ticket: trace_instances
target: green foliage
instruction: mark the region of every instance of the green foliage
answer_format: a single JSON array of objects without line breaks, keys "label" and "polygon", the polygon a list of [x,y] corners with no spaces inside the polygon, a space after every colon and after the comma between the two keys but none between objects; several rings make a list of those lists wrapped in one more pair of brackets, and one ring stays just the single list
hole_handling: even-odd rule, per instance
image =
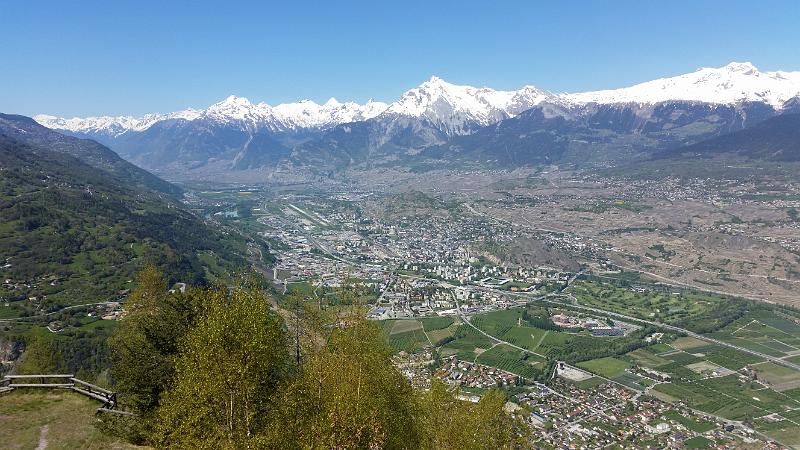
[{"label": "green foliage", "polygon": [[35,336],[30,338],[26,344],[26,349],[21,361],[16,368],[18,373],[23,374],[49,374],[60,373],[63,366],[63,362],[60,355],[52,344],[51,340],[44,337]]},{"label": "green foliage", "polygon": [[542,378],[541,370],[544,365],[544,359],[525,351],[522,351],[503,344],[494,347],[482,353],[477,357],[476,362],[482,364],[498,368],[521,376],[529,380],[537,380]]},{"label": "green foliage", "polygon": [[32,314],[35,310],[21,301],[37,296],[38,308],[50,312],[66,305],[112,300],[128,287],[127,283],[147,263],[155,264],[173,281],[201,284],[207,281],[205,269],[196,254],[203,250],[211,251],[233,271],[245,263],[239,255],[242,245],[234,235],[223,235],[168,196],[124,181],[111,173],[100,170],[74,157],[0,137],[0,158],[3,162],[3,174],[0,181],[0,254],[14,262],[4,270],[4,277],[16,282],[18,288],[6,290],[0,286],[0,297],[7,299],[22,313]]},{"label": "green foliage", "polygon": [[647,345],[642,338],[655,330],[653,328],[645,327],[625,337],[609,338],[596,338],[585,336],[576,336],[557,347],[549,347],[545,354],[549,360],[562,360],[571,363],[607,357],[622,355]]},{"label": "green foliage", "polygon": [[289,358],[287,339],[281,318],[270,310],[267,298],[255,291],[236,290],[230,295],[225,291],[206,291],[202,296],[203,310],[195,325],[179,343],[179,354],[176,362],[174,387],[163,394],[157,416],[157,442],[162,446],[189,448],[242,448],[255,445],[259,434],[264,432],[268,423],[268,412],[272,409],[277,388],[286,375]]},{"label": "green foliage", "polygon": [[525,441],[527,431],[522,426],[502,411],[506,400],[505,396],[497,390],[488,391],[477,404],[460,401],[454,398],[443,383],[435,380],[432,387],[422,398],[423,411],[426,417],[425,444],[422,448],[442,450],[479,449],[499,449],[520,448]]},{"label": "green foliage", "polygon": [[391,351],[384,342],[380,329],[357,314],[352,314],[339,321],[343,326],[331,332],[328,343],[310,359],[297,378],[292,381],[282,395],[278,420],[279,426],[274,426],[267,440],[276,447],[287,448],[419,448],[421,440],[420,424],[415,421],[418,407],[411,386],[390,362]]},{"label": "green foliage", "polygon": [[[365,448],[414,449],[467,448],[482,449],[515,447],[523,429],[502,411],[506,398],[492,391],[477,405],[456,400],[451,394],[437,387],[433,395],[417,392],[391,362],[392,349],[386,345],[384,334],[377,324],[366,320],[358,306],[335,314],[332,326],[321,323],[315,301],[300,295],[289,296],[285,322],[271,309],[268,299],[255,290],[194,290],[186,295],[168,295],[162,276],[152,267],[142,273],[135,291],[131,294],[129,311],[111,345],[116,356],[114,370],[118,388],[128,407],[141,413],[140,418],[104,418],[102,427],[135,442],[174,448]],[[358,290],[339,293],[357,305]],[[478,332],[464,330],[459,339],[471,337]]]},{"label": "green foliage", "polygon": [[178,350],[178,342],[188,331],[193,324],[198,312],[196,304],[202,301],[203,294],[197,292],[195,300],[192,294],[186,295],[171,294],[167,292],[167,286],[161,274],[152,266],[144,269],[139,275],[136,288],[130,295],[126,303],[127,314],[121,322],[118,333],[109,341],[114,358],[112,373],[118,388],[124,394],[121,400],[129,408],[143,415],[149,415],[158,405],[162,391],[168,386],[174,375],[174,366],[173,359]]}]

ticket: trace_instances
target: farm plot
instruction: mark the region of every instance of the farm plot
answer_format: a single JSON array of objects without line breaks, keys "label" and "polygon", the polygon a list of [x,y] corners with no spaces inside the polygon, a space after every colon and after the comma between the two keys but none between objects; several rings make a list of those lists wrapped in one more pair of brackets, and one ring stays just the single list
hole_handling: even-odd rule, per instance
[{"label": "farm plot", "polygon": [[757,311],[746,315],[713,334],[716,338],[756,351],[773,356],[783,357],[787,356],[800,355],[800,325],[781,317],[770,311]]},{"label": "farm plot", "polygon": [[739,380],[737,374],[724,377],[712,378],[689,382],[678,382],[659,384],[653,388],[658,391],[685,402],[693,408],[732,420],[749,420],[771,414],[780,414],[800,407],[800,401],[758,384]]},{"label": "farm plot", "polygon": [[661,416],[667,419],[679,423],[688,429],[700,433],[704,433],[714,428],[714,423],[702,420],[696,420],[685,416],[674,410],[671,410]]},{"label": "farm plot", "polygon": [[608,378],[612,378],[617,377],[625,373],[625,370],[632,366],[628,362],[612,357],[606,357],[582,362],[577,364],[579,367]]},{"label": "farm plot", "polygon": [[749,366],[758,373],[759,379],[767,384],[773,389],[779,392],[800,388],[800,372],[796,371],[792,369],[769,362],[765,362]]},{"label": "farm plot", "polygon": [[630,359],[638,365],[650,368],[657,368],[672,363],[672,361],[656,355],[645,349],[638,349],[626,354]]},{"label": "farm plot", "polygon": [[513,326],[502,337],[502,339],[513,344],[527,349],[533,352],[537,352],[537,350],[547,335],[555,332],[529,327],[523,327]]},{"label": "farm plot", "polygon": [[476,362],[488,366],[495,367],[499,369],[519,375],[525,378],[535,378],[540,373],[535,369],[542,366],[545,360],[539,357],[503,344],[499,344],[482,353],[477,357]]},{"label": "farm plot", "polygon": [[411,352],[416,351],[429,344],[428,340],[419,321],[415,320],[387,320],[382,323],[382,331],[387,343],[396,351],[407,351]]},{"label": "farm plot", "polygon": [[675,348],[680,350],[689,351],[692,349],[706,346],[708,342],[692,337],[681,337],[672,342],[670,345]]},{"label": "farm plot", "polygon": [[457,321],[450,324],[447,328],[431,330],[432,331],[425,331],[428,337],[434,346],[440,346],[451,340],[455,334],[456,331],[461,324],[461,323]]},{"label": "farm plot", "polygon": [[481,353],[491,348],[496,343],[468,325],[462,323],[454,333],[454,339],[441,347],[440,352],[441,356],[444,357],[455,355],[459,360],[472,361]]},{"label": "farm plot", "polygon": [[421,323],[425,331],[427,332],[444,329],[448,328],[456,322],[456,317],[428,317],[419,320]]},{"label": "farm plot", "polygon": [[706,360],[735,371],[739,370],[748,365],[765,361],[762,358],[730,348],[722,347],[712,352],[706,354]]},{"label": "farm plot", "polygon": [[643,377],[627,371],[627,369],[631,367],[630,363],[621,359],[610,357],[596,359],[582,362],[577,364],[580,367],[587,370],[607,378],[635,390],[644,390],[642,383],[644,381]]},{"label": "farm plot", "polygon": [[495,311],[474,316],[470,319],[471,323],[488,334],[498,337],[503,335],[514,326],[519,324],[523,313],[523,309],[511,309],[507,310]]},{"label": "farm plot", "polygon": [[424,346],[429,345],[427,338],[420,328],[416,330],[387,335],[387,343],[396,351],[403,351],[412,352],[420,350]]},{"label": "farm plot", "polygon": [[389,334],[391,335],[414,331],[420,330],[423,328],[419,321],[415,320],[394,320],[392,321],[387,321],[386,327],[389,327]]}]

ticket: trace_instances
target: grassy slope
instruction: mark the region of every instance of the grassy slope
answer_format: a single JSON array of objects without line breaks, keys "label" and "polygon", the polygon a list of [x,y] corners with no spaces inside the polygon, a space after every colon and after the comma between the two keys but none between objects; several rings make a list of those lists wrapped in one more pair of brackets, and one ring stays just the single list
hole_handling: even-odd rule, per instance
[{"label": "grassy slope", "polygon": [[[88,449],[127,449],[135,447],[103,434],[93,426],[96,422],[95,411],[98,406],[96,402],[72,392],[60,391],[17,391],[4,395],[0,400],[0,446],[7,449],[36,449],[42,435],[47,442],[47,449],[71,449],[75,448]],[[47,431],[43,433],[42,428],[47,426]]]}]

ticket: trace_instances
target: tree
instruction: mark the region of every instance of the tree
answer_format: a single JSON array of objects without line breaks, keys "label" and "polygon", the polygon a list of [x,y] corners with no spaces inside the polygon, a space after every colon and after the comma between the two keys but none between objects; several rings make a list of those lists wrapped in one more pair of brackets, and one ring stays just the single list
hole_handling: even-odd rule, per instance
[{"label": "tree", "polygon": [[467,449],[484,450],[519,448],[524,446],[526,434],[524,426],[505,413],[503,409],[506,401],[505,397],[500,391],[492,390],[485,394],[477,404],[461,401],[453,396],[444,383],[434,380],[430,390],[423,397],[426,432],[425,448],[440,450],[456,450]]},{"label": "tree", "polygon": [[16,368],[17,372],[21,374],[52,374],[59,373],[63,366],[63,362],[59,354],[56,349],[48,339],[38,336],[32,336],[26,343],[26,348],[21,361]]},{"label": "tree", "polygon": [[339,319],[337,328],[331,333],[328,343],[307,362],[297,378],[288,385],[281,397],[281,408],[277,422],[268,438],[270,445],[286,448],[376,448],[391,449],[420,448],[421,434],[417,398],[410,384],[390,362],[391,351],[384,341],[377,326],[366,321],[360,313],[354,311]]},{"label": "tree", "polygon": [[[115,431],[127,434],[129,439],[159,447],[195,448],[428,449],[485,449],[518,447],[518,437],[523,435],[513,419],[502,412],[506,397],[498,392],[490,392],[477,405],[457,400],[439,383],[427,394],[418,393],[391,362],[392,353],[376,323],[365,320],[363,308],[353,307],[330,318],[333,322],[325,326],[316,304],[301,296],[289,299],[286,309],[276,314],[261,291],[251,288],[190,290],[187,295],[169,295],[157,270],[145,270],[129,300],[128,313],[113,344],[118,351],[114,369],[119,388],[143,418],[116,424]],[[350,303],[359,303],[362,296],[345,288],[340,294]]]},{"label": "tree", "polygon": [[177,351],[178,340],[190,329],[197,314],[197,307],[193,292],[186,295],[172,294],[168,292],[166,283],[160,272],[154,266],[148,266],[138,275],[136,287],[125,301],[126,316],[121,320],[118,333],[111,338],[109,343],[113,356],[112,377],[115,381],[117,389],[124,394],[121,399],[127,408],[146,418],[157,407],[161,393],[170,383],[174,373],[173,358]]},{"label": "tree", "polygon": [[281,318],[271,310],[267,298],[257,291],[237,289],[231,295],[225,290],[208,290],[203,297],[203,311],[194,327],[180,342],[178,358],[176,362],[174,387],[163,394],[157,414],[156,439],[158,446],[171,446],[185,448],[240,448],[257,445],[269,422],[278,386],[285,378],[289,361],[288,342]]}]

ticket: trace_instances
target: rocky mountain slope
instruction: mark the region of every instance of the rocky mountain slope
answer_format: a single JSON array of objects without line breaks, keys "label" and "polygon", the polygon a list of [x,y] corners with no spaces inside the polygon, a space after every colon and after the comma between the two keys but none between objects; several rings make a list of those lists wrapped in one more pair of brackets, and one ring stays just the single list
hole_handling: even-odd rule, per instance
[{"label": "rocky mountain slope", "polygon": [[552,93],[529,85],[513,92],[456,85],[435,77],[406,92],[396,102],[340,103],[333,98],[322,105],[309,101],[272,106],[233,96],[204,110],[187,110],[169,114],[132,117],[71,119],[37,116],[39,123],[74,135],[96,137],[133,162],[150,169],[180,172],[211,167],[215,170],[272,169],[283,164],[323,169],[359,166],[430,163],[510,165],[562,162],[566,163],[613,164],[621,158],[642,157],[742,129],[796,107],[800,100],[800,72],[762,72],[750,63],[732,63],[719,68],[702,68],[692,73],[655,80],[620,89],[578,93]]}]

